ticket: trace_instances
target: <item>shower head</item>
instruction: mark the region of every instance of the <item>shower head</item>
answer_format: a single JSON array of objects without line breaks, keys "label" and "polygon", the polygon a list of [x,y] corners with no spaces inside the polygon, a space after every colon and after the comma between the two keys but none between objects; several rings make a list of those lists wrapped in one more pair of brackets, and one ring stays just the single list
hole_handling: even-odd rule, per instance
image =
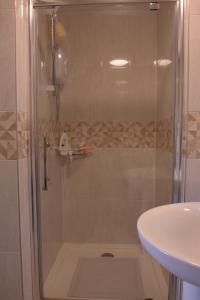
[{"label": "shower head", "polygon": [[56,19],[55,24],[55,42],[57,47],[61,44],[63,40],[66,36],[66,31],[64,26],[61,22]]},{"label": "shower head", "polygon": [[62,42],[66,35],[66,31],[64,26],[61,21],[58,20],[58,15],[59,7],[57,6],[52,9],[54,10],[51,10],[51,36],[53,40],[52,42],[52,46],[58,48]]}]

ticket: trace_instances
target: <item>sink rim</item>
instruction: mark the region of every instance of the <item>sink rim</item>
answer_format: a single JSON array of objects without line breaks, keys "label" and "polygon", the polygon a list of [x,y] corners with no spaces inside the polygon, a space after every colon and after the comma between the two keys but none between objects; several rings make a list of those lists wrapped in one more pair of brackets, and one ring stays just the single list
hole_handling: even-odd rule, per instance
[{"label": "sink rim", "polygon": [[[193,260],[188,256],[178,256],[176,252],[173,252],[173,248],[164,248],[164,245],[162,245],[162,242],[157,244],[153,239],[153,234],[152,237],[148,236],[143,232],[142,228],[145,229],[142,223],[145,217],[149,215],[153,212],[157,211],[157,214],[161,210],[163,214],[165,208],[180,207],[181,211],[185,208],[189,208],[194,209],[198,208],[200,211],[200,202],[184,202],[182,203],[178,203],[165,205],[153,208],[149,210],[142,214],[138,220],[137,225],[139,236],[144,247],[155,259],[167,269],[171,272],[180,277],[185,277],[189,282],[194,283],[194,281],[190,278],[195,276],[193,276],[186,274],[186,269],[182,274],[178,271],[175,273],[176,266],[180,270],[181,266],[182,267],[188,268],[188,272],[193,270],[193,272],[198,272],[200,276],[200,259],[198,263],[198,261]],[[200,284],[200,280],[196,280],[195,283],[199,285]],[[169,264],[169,260],[172,264],[176,262],[177,266]],[[168,259],[168,265],[167,261]]]}]

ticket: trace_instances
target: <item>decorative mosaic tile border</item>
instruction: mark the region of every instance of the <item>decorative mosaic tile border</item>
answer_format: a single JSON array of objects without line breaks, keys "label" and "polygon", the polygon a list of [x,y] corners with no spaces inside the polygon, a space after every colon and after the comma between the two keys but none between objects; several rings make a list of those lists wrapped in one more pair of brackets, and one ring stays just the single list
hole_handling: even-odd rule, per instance
[{"label": "decorative mosaic tile border", "polygon": [[28,156],[29,150],[29,143],[30,139],[29,134],[30,136],[30,130],[28,122],[28,118],[27,113],[23,112],[19,112],[21,113],[18,113],[17,120],[18,123],[17,128],[18,146],[18,158],[20,159],[25,158]]},{"label": "decorative mosaic tile border", "polygon": [[116,148],[120,147],[127,148],[154,148],[156,144],[156,123],[154,122],[145,123],[137,122],[126,123],[118,122],[94,122],[96,123],[78,122],[80,123],[68,124],[64,124],[64,127],[67,131],[71,140],[71,144],[88,144],[96,148]]},{"label": "decorative mosaic tile border", "polygon": [[166,119],[157,121],[156,138],[156,148],[162,150],[162,151],[171,152],[173,151],[174,140],[173,133],[173,122],[171,118],[170,119]]},{"label": "decorative mosaic tile border", "polygon": [[49,144],[56,146],[59,142],[60,132],[66,130],[69,136],[72,145],[88,144],[93,147],[98,148],[156,148],[156,137],[157,131],[156,126],[156,122],[150,122],[146,123],[138,122],[95,122],[91,123],[87,122],[71,122],[73,123],[63,122],[58,124],[52,121],[46,122],[48,121],[43,120],[40,125],[40,137],[47,137]]},{"label": "decorative mosaic tile border", "polygon": [[23,158],[27,157],[28,153],[29,130],[28,128],[27,115],[24,113],[19,113],[16,116],[16,112],[5,111],[0,111],[0,160],[16,160],[19,158]]},{"label": "decorative mosaic tile border", "polygon": [[0,160],[16,160],[17,158],[17,147],[16,128],[17,130],[16,116],[15,112],[1,111],[0,112]]},{"label": "decorative mosaic tile border", "polygon": [[196,112],[189,112],[186,114],[185,121],[186,125],[185,128],[186,134],[185,132],[186,138],[186,154],[188,158],[191,158],[200,159],[200,112],[194,111]]},{"label": "decorative mosaic tile border", "polygon": [[[58,145],[61,131],[65,130],[68,132],[71,142],[73,145],[88,144],[97,148],[111,148],[115,147],[136,148],[154,148],[161,149],[163,151],[172,151],[173,147],[172,120],[167,119],[156,122],[143,123],[141,122],[96,122],[91,123],[87,122],[74,122],[70,123],[66,122],[57,123],[54,121],[50,121],[42,120],[39,127],[40,129],[40,137],[46,136],[51,145]],[[29,150],[29,128],[26,113],[18,113],[17,118],[15,112],[5,111],[0,111],[0,160],[15,160],[18,158],[16,157],[23,158],[27,157]],[[187,155],[188,158],[193,158],[200,159],[200,112],[196,111],[186,113],[183,125],[184,138],[183,143],[183,153]]]}]

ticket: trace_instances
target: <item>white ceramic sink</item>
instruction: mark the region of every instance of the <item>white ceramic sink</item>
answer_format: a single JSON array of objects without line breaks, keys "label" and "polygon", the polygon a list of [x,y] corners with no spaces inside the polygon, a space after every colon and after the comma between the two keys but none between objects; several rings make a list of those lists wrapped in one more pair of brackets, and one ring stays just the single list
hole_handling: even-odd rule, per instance
[{"label": "white ceramic sink", "polygon": [[144,213],[139,219],[137,225],[140,239],[145,249],[162,265],[170,272],[181,278],[186,282],[190,283],[196,286],[200,286],[200,203],[186,203],[172,204],[159,207],[152,209]]}]

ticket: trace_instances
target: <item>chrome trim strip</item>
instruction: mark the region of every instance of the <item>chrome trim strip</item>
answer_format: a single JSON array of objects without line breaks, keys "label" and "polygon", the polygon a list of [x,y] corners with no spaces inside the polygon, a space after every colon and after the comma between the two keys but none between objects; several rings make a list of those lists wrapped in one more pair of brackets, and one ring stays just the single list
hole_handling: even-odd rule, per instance
[{"label": "chrome trim strip", "polygon": [[[50,2],[40,1],[35,0],[33,6],[35,8],[44,8],[58,6],[81,5],[85,5],[92,4],[90,5],[111,4],[127,4],[136,3],[134,4],[140,3],[140,4],[144,3],[148,3],[151,1],[149,0],[141,0],[143,1],[135,0],[55,0]],[[182,0],[167,0],[169,1],[163,0],[159,0],[155,2],[177,2]]]},{"label": "chrome trim strip", "polygon": [[173,179],[174,177],[173,198],[173,203],[183,202],[181,193],[182,187],[182,144],[183,134],[182,130],[183,126],[183,98],[184,70],[183,66],[184,62],[184,20],[183,22],[184,14],[184,10],[183,1],[180,1],[177,5],[177,25],[176,23],[177,31],[177,40],[176,63],[176,95],[174,111],[174,151],[175,155],[174,166],[174,172]]},{"label": "chrome trim strip", "polygon": [[32,254],[33,272],[32,276],[33,280],[33,300],[41,300],[42,298],[41,292],[40,271],[39,246],[39,208],[37,186],[37,177],[38,167],[37,160],[38,162],[37,151],[37,136],[36,103],[37,92],[36,69],[36,53],[35,49],[36,41],[36,15],[35,11],[33,7],[33,0],[29,0],[29,18],[30,26],[29,24],[30,38],[30,61],[31,83],[31,94],[30,113],[31,129],[30,127],[31,133],[30,149],[31,153],[31,185],[32,201],[31,205],[32,209]]},{"label": "chrome trim strip", "polygon": [[[184,158],[182,154],[183,138],[183,110],[184,88],[184,26],[184,0],[180,0],[177,4],[176,19],[176,32],[177,30],[176,37],[177,42],[176,53],[176,93],[174,111],[174,161],[173,184],[173,188],[172,203],[177,203],[184,202],[184,196],[182,192],[184,183]],[[168,300],[182,300],[182,280],[174,275],[170,273],[169,289]]]}]

